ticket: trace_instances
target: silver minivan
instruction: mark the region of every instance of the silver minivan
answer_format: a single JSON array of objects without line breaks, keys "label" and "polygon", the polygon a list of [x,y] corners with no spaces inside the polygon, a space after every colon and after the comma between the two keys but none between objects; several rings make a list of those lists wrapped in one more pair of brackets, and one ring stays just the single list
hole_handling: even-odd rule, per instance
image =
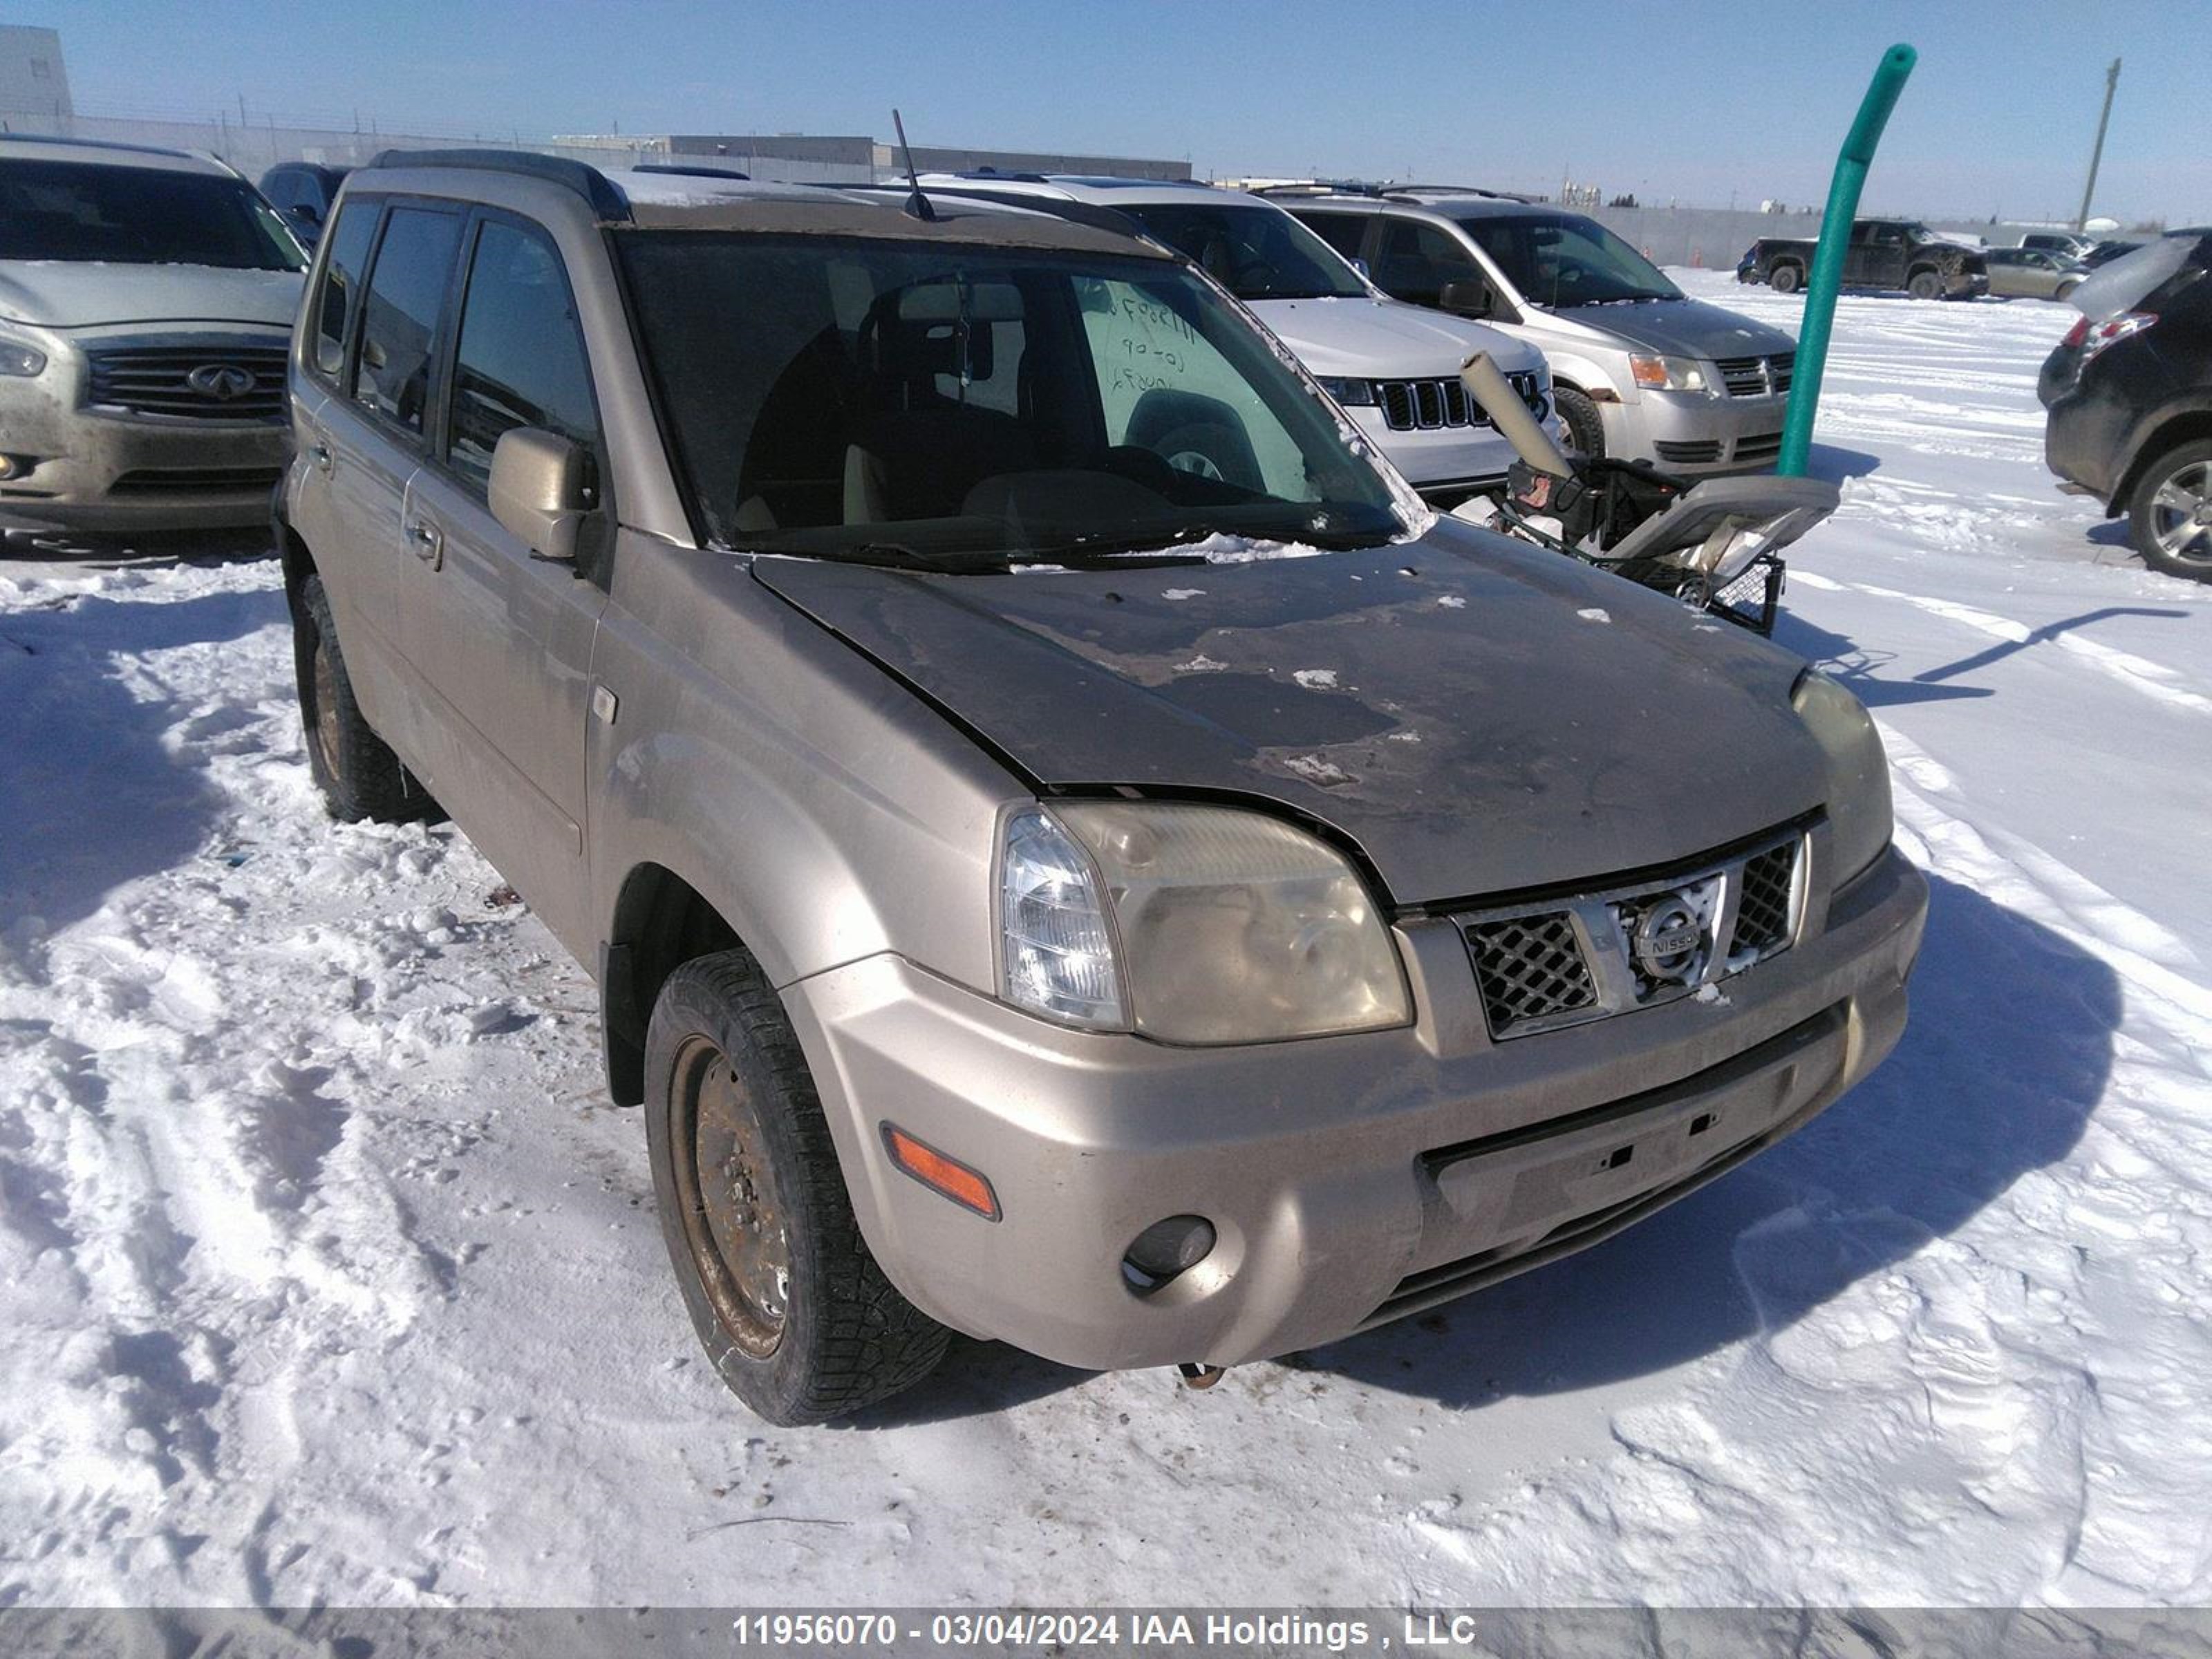
[{"label": "silver minivan", "polygon": [[[443,807],[597,981],[611,1095],[641,1112],[662,1237],[693,1328],[729,1387],[778,1423],[850,1413],[926,1375],[954,1329],[1090,1369],[1180,1364],[1197,1380],[1425,1310],[1603,1238],[1727,1172],[1808,1121],[1877,1065],[1902,1031],[1928,890],[1895,848],[1881,741],[1857,702],[1791,654],[1601,571],[1432,513],[1243,307],[1158,242],[989,202],[902,210],[907,194],[610,174],[543,157],[457,152],[386,158],[348,177],[319,252],[289,366],[296,447],[279,519],[310,767],[337,818],[400,819]],[[1193,400],[1255,460],[1245,483],[1176,465],[1177,438],[1144,416],[1161,392]]]},{"label": "silver minivan", "polygon": [[1671,472],[1692,477],[1765,468],[1778,456],[1796,343],[1789,333],[1690,297],[1626,242],[1591,218],[1561,208],[1454,187],[1415,187],[1371,195],[1299,188],[1267,192],[1347,257],[1363,260],[1385,294],[1478,319],[1540,349],[1551,364],[1556,402],[1576,447],[1587,454],[1650,461]]}]

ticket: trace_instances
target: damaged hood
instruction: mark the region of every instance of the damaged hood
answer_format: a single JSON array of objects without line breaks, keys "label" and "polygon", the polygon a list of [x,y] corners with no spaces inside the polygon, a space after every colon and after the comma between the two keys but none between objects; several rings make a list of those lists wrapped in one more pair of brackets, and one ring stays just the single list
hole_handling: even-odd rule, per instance
[{"label": "damaged hood", "polygon": [[1248,307],[1313,374],[1323,378],[1381,379],[1455,378],[1463,362],[1477,350],[1487,351],[1502,372],[1533,372],[1544,366],[1537,349],[1498,331],[1398,301],[1375,298],[1323,297],[1252,301]]},{"label": "damaged hood", "polygon": [[1824,765],[1787,696],[1802,663],[1782,650],[1613,576],[1446,519],[1419,542],[1361,551],[1212,565],[1059,573],[945,575],[790,558],[757,559],[755,577],[963,721],[1048,792],[1122,786],[1266,801],[1332,826],[1361,848],[1401,905],[1569,884],[1691,858],[1808,811],[1823,799]]},{"label": "damaged hood", "polygon": [[299,307],[304,278],[300,271],[233,269],[179,264],[134,264],[91,261],[0,260],[0,319],[58,329],[133,323],[256,323],[289,332]]}]

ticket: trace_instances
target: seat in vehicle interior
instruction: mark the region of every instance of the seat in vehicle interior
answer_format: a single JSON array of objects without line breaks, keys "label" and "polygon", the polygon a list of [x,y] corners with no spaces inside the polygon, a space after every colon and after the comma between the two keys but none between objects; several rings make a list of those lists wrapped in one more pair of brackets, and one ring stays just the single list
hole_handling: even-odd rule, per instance
[{"label": "seat in vehicle interior", "polygon": [[[864,380],[842,465],[843,521],[858,524],[957,515],[972,487],[987,477],[1031,469],[1037,460],[1035,434],[1016,416],[963,400],[957,393],[964,368],[968,380],[991,378],[993,328],[1008,303],[1018,307],[1018,295],[1008,285],[975,285],[964,302],[950,283],[913,286],[878,299],[861,330],[860,351]],[[977,300],[996,289],[1005,295],[994,305]]]},{"label": "seat in vehicle interior", "polygon": [[850,423],[853,390],[843,338],[834,325],[825,328],[794,355],[766,394],[754,422],[738,483],[736,528],[750,532],[787,527],[828,526],[840,522],[847,430]]}]

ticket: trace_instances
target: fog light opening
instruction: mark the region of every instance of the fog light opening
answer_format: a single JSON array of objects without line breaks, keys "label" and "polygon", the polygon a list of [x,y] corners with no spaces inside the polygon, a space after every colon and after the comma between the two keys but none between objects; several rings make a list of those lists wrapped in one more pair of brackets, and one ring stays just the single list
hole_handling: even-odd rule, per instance
[{"label": "fog light opening", "polygon": [[1125,1282],[1139,1295],[1147,1295],[1158,1291],[1206,1258],[1215,1246],[1218,1236],[1212,1224],[1204,1218],[1185,1214],[1166,1218],[1148,1226],[1130,1243],[1121,1262]]}]

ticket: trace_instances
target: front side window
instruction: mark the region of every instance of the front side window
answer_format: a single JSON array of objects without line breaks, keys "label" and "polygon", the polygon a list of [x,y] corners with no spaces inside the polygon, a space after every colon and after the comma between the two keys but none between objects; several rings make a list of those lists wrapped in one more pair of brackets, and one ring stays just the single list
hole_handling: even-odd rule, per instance
[{"label": "front side window", "polygon": [[1680,298],[1680,291],[1647,259],[1613,232],[1581,215],[1518,215],[1469,218],[1460,222],[1466,233],[1497,264],[1514,287],[1530,302],[1550,308]]},{"label": "front side window", "polygon": [[358,404],[415,433],[423,430],[428,393],[429,372],[436,331],[462,222],[456,213],[397,206],[390,211],[367,292],[353,395]]},{"label": "front side window", "polygon": [[1187,204],[1138,204],[1120,209],[1152,235],[1191,259],[1239,299],[1247,301],[1331,297],[1364,297],[1364,284],[1309,228],[1279,209],[1254,205]]},{"label": "front side window", "polygon": [[617,234],[637,330],[656,380],[680,472],[710,540],[750,550],[888,561],[1042,557],[1182,545],[1214,534],[1352,546],[1387,540],[1403,528],[1384,477],[1346,447],[1334,417],[1241,314],[1182,266],[1158,258],[904,240],[691,231],[635,231]]},{"label": "front side window", "polygon": [[462,310],[455,361],[447,460],[455,471],[482,488],[488,478],[494,449],[502,434],[524,426],[550,431],[596,453],[599,434],[583,342],[559,255],[543,237],[502,221],[487,220],[477,236]]},{"label": "front side window", "polygon": [[319,373],[335,380],[343,370],[349,325],[374,232],[380,204],[374,201],[356,200],[346,204],[331,239],[331,250],[321,276],[313,312],[315,331],[313,346],[314,365]]},{"label": "front side window", "polygon": [[0,159],[0,259],[143,264],[188,264],[227,269],[298,270],[305,267],[306,258],[268,203],[236,177],[109,164]]}]

